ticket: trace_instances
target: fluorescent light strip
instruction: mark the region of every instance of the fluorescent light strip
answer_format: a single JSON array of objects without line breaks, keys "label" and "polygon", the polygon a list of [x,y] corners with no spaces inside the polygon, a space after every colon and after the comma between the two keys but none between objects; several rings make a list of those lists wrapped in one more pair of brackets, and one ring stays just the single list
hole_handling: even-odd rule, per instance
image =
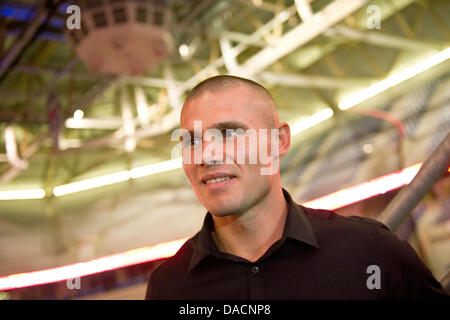
[{"label": "fluorescent light strip", "polygon": [[81,191],[89,190],[95,188],[112,184],[129,180],[130,178],[130,174],[128,170],[115,173],[88,179],[54,187],[53,192],[54,196],[61,196]]},{"label": "fluorescent light strip", "polygon": [[41,189],[26,189],[24,190],[16,190],[0,191],[0,200],[10,200],[29,199],[40,199],[44,198],[46,194],[45,190]]},{"label": "fluorescent light strip", "polygon": [[182,157],[162,162],[132,169],[131,171],[130,169],[130,174],[131,178],[135,179],[138,178],[145,176],[152,175],[157,173],[164,172],[180,168],[182,167]]},{"label": "fluorescent light strip", "polygon": [[302,120],[297,123],[290,125],[291,133],[292,137],[320,123],[332,117],[333,115],[333,110],[330,108],[326,108],[314,114],[306,119]]},{"label": "fluorescent light strip", "polygon": [[427,58],[377,83],[339,102],[338,105],[339,109],[344,110],[351,108],[364,101],[384,91],[419,74],[449,59],[450,57],[450,48],[447,48],[442,51]]},{"label": "fluorescent light strip", "polygon": [[[0,290],[9,290],[19,288],[56,282],[89,275],[120,268],[140,263],[148,262],[173,256],[188,238],[163,243],[153,246],[140,248],[109,256],[89,261],[61,267],[26,273],[15,274],[8,276],[0,277]],[[403,169],[349,188],[344,189],[302,204],[307,207],[333,210],[399,188],[407,184],[412,180],[419,170],[423,163],[419,163]]]},{"label": "fluorescent light strip", "polygon": [[111,174],[67,184],[55,187],[52,192],[56,196],[61,196],[77,192],[88,190],[129,180],[130,179],[135,179],[159,173],[181,168],[181,157],[175,159],[135,168],[131,170],[126,170]]},{"label": "fluorescent light strip", "polygon": [[55,268],[25,273],[14,274],[6,277],[0,277],[0,290],[8,290],[63,281],[69,279],[86,276],[145,262],[166,258],[174,255],[185,242],[188,238],[162,243],[152,246],[131,250],[121,253],[99,258],[93,260]]}]

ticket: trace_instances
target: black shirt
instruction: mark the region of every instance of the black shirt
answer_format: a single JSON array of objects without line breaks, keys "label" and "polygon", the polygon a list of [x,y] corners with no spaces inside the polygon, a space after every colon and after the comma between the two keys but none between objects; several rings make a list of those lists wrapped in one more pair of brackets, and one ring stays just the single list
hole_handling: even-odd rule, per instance
[{"label": "black shirt", "polygon": [[307,208],[295,203],[287,192],[283,190],[288,206],[288,212],[282,238],[274,243],[258,260],[253,263],[243,258],[219,251],[211,235],[214,226],[211,214],[207,211],[202,229],[185,243],[174,256],[165,260],[152,271],[149,280],[146,295],[146,299],[280,299],[388,299],[450,298],[407,242],[401,240],[381,223],[371,219],[359,217],[344,217],[332,211]]}]

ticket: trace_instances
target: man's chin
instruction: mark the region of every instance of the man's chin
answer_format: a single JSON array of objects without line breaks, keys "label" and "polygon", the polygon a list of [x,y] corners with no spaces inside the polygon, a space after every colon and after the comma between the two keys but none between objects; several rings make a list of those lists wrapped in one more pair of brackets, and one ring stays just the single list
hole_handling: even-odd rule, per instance
[{"label": "man's chin", "polygon": [[225,211],[220,211],[220,212],[213,210],[208,210],[213,216],[218,218],[222,217],[231,216],[234,214],[235,214],[235,212],[227,211],[223,212]]},{"label": "man's chin", "polygon": [[206,206],[205,206],[210,213],[214,216],[217,217],[221,217],[230,216],[235,214],[241,211],[239,206],[232,206],[228,201],[228,203],[221,205],[218,203],[214,203],[214,205]]}]

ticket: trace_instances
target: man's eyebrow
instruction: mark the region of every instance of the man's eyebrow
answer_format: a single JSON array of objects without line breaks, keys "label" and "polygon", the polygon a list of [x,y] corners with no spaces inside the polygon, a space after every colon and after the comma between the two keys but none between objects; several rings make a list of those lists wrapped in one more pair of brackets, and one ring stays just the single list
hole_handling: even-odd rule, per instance
[{"label": "man's eyebrow", "polygon": [[[246,130],[249,129],[247,125],[241,122],[235,121],[223,121],[225,122],[220,122],[216,123],[210,128],[208,129],[217,129],[221,131],[223,130],[230,129],[242,129]],[[194,130],[190,130],[184,129],[187,130],[191,137],[194,137]],[[181,140],[181,136],[180,134],[180,138]]]},{"label": "man's eyebrow", "polygon": [[224,121],[226,122],[221,122],[214,124],[213,128],[220,130],[229,129],[240,129],[238,128],[245,129],[243,130],[249,129],[247,125],[241,122],[235,121]]}]

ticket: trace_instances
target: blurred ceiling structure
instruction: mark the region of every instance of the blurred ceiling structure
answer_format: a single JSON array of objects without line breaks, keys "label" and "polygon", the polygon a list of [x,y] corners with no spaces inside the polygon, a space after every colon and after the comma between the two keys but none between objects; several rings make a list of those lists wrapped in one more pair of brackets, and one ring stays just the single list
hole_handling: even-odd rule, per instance
[{"label": "blurred ceiling structure", "polygon": [[[282,165],[285,181],[293,184],[298,200],[305,201],[332,191],[323,189],[327,182],[311,187],[311,191],[299,190],[299,180],[304,183],[322,169],[319,163],[306,170],[307,165],[328,156],[333,143],[357,139],[358,129],[351,138],[332,130],[338,125],[343,129],[362,113],[377,118],[382,111],[396,110],[411,117],[414,112],[425,118],[425,114],[405,100],[392,105],[395,99],[434,81],[434,86],[423,89],[430,98],[432,88],[440,87],[442,101],[448,101],[448,90],[450,27],[450,2],[443,0],[256,0],[81,1],[6,0],[0,6],[0,133],[0,192],[27,189],[41,190],[36,200],[0,200],[0,219],[6,223],[24,225],[46,222],[57,225],[60,213],[68,209],[80,211],[107,194],[119,194],[128,188],[129,175],[113,177],[119,185],[66,196],[58,187],[102,175],[129,172],[137,168],[170,160],[177,141],[171,136],[179,124],[180,108],[187,92],[205,78],[219,74],[232,74],[254,79],[268,88],[274,97],[281,120],[291,124],[295,136],[293,150]],[[137,67],[128,73],[107,73],[99,71],[101,59],[89,66],[76,49],[76,43],[83,42],[67,30],[68,9],[71,4],[80,4],[83,19],[92,12],[92,26],[86,22],[80,31],[87,40],[96,30],[106,29],[119,23],[132,23],[164,28],[167,54],[149,69]],[[157,190],[167,188],[186,190],[188,184],[180,169],[161,176],[132,182],[135,190]],[[446,108],[441,109],[427,120],[430,127]],[[403,168],[394,164],[387,170],[376,172],[375,176]],[[126,7],[121,19],[110,8]],[[384,116],[373,127],[391,126]],[[101,10],[110,12],[96,22],[94,15]],[[375,177],[360,173],[357,183]],[[374,146],[364,143],[365,154],[371,153]],[[414,162],[426,160],[426,153],[414,158]],[[157,17],[153,8],[160,8],[158,12],[169,19]],[[376,165],[363,167],[364,172],[371,171]],[[125,39],[111,41],[112,48]],[[323,135],[333,136],[330,141],[324,141]],[[448,116],[441,126],[448,127]],[[174,215],[166,223],[175,223]],[[367,129],[372,123],[361,123]],[[315,187],[323,193],[312,192]]]}]

